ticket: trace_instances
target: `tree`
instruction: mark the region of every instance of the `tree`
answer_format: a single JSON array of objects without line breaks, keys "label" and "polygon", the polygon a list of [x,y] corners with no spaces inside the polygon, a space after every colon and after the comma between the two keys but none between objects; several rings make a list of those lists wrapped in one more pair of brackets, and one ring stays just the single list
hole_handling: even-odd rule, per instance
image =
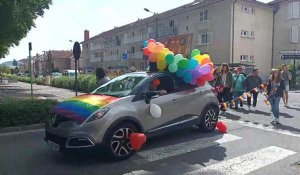
[{"label": "tree", "polygon": [[13,66],[17,66],[18,64],[16,60],[14,58],[13,62]]},{"label": "tree", "polygon": [[17,46],[20,40],[26,37],[27,33],[30,31],[31,27],[35,27],[34,20],[39,16],[43,16],[45,9],[49,9],[49,5],[52,4],[52,0],[0,0],[0,54],[0,58],[3,58],[9,52],[9,48],[13,46]]},{"label": "tree", "polygon": [[9,74],[10,72],[10,68],[8,66],[4,65],[0,65],[0,72]]}]

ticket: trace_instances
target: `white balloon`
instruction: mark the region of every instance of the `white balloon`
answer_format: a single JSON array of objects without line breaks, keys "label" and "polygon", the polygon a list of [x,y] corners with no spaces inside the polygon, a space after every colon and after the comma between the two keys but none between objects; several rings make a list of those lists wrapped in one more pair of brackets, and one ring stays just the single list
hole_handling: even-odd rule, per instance
[{"label": "white balloon", "polygon": [[153,117],[158,118],[162,117],[161,116],[161,112],[162,113],[161,109],[158,105],[154,104],[151,104],[150,107],[150,113]]}]

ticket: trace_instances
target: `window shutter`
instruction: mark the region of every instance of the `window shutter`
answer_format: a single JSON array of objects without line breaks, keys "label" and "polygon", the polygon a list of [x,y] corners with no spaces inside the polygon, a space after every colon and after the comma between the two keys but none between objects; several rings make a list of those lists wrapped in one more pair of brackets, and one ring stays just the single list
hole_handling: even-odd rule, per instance
[{"label": "window shutter", "polygon": [[300,2],[293,2],[293,11],[292,9],[293,13],[293,18],[299,18],[300,6]]},{"label": "window shutter", "polygon": [[208,44],[212,43],[212,33],[211,32],[207,34],[207,42]]},{"label": "window shutter", "polygon": [[293,3],[289,3],[287,7],[287,19],[291,19],[293,14]]},{"label": "window shutter", "polygon": [[299,29],[298,31],[299,27],[297,26],[292,26],[291,35],[291,42],[294,43],[298,43],[298,39]]}]

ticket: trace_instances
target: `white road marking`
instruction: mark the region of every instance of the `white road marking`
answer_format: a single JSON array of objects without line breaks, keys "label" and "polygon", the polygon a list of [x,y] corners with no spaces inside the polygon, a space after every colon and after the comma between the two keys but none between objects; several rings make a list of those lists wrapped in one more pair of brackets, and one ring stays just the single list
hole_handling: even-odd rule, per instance
[{"label": "white road marking", "polygon": [[270,146],[257,151],[256,151],[246,154],[215,164],[214,164],[185,174],[187,175],[191,175],[195,174],[199,175],[203,174],[208,175],[244,175],[269,165],[285,158],[292,155],[296,154],[296,152],[278,147],[274,146]]},{"label": "white road marking", "polygon": [[[211,137],[207,137],[195,140],[185,142],[173,145],[162,147],[144,151],[138,152],[138,155],[149,161],[155,161],[175,156],[194,151],[212,146],[218,145],[224,143],[241,139],[241,137],[229,134],[225,134],[223,135],[218,135]],[[142,163],[142,161],[138,160],[134,162],[138,163]],[[221,136],[222,138],[219,137]]]},{"label": "white road marking", "polygon": [[35,130],[20,131],[12,132],[4,133],[0,133],[0,138],[2,136],[6,136],[17,135],[29,133],[40,132],[45,131],[45,129],[37,129]]},{"label": "white road marking", "polygon": [[135,171],[128,173],[122,175],[150,175],[154,174],[154,173],[142,170],[137,170],[139,171]]},{"label": "white road marking", "polygon": [[266,127],[260,124],[257,125],[250,122],[239,121],[235,121],[227,119],[220,119],[223,121],[230,123],[238,124],[249,127],[263,130],[271,132],[273,132],[286,135],[290,136],[299,137],[300,137],[300,134],[298,134],[291,132],[287,130],[283,130],[275,127],[274,126],[270,126]]}]

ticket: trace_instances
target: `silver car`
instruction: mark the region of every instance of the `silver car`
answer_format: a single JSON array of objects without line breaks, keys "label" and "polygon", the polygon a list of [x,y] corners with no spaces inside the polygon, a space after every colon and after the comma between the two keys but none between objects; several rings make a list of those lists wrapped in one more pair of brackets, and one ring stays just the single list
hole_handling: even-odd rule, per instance
[{"label": "silver car", "polygon": [[215,128],[218,120],[219,108],[219,103],[212,90],[211,86],[207,83],[204,86],[200,87],[184,83],[182,79],[173,74],[165,72],[154,73],[138,72],[126,74],[118,77],[101,86],[89,94],[74,97],[60,103],[52,109],[50,118],[45,127],[45,140],[50,147],[58,151],[66,152],[67,150],[89,148],[103,148],[109,157],[115,160],[122,160],[131,156],[134,151],[131,146],[129,138],[130,134],[136,132],[143,133],[148,137],[172,131],[183,126],[196,125],[204,132],[212,132]]}]

